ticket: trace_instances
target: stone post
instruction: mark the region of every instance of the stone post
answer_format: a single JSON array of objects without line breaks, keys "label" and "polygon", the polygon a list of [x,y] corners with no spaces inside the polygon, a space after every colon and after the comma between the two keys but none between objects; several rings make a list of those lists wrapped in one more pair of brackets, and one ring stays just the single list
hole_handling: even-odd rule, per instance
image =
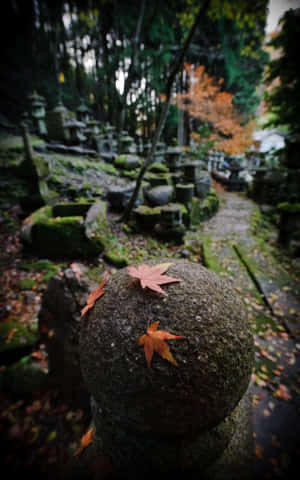
[{"label": "stone post", "polygon": [[24,122],[22,122],[20,126],[21,126],[22,135],[24,147],[25,159],[28,165],[32,168],[34,155],[32,146],[30,140],[28,125]]},{"label": "stone post", "polygon": [[[125,478],[142,478],[163,475],[187,474],[200,480],[251,479],[252,458],[251,404],[248,387],[253,363],[253,338],[241,299],[230,285],[214,273],[197,264],[181,259],[173,259],[167,274],[173,277],[180,278],[181,282],[162,286],[169,296],[165,297],[148,289],[144,289],[129,276],[125,268],[112,275],[105,286],[105,292],[82,322],[79,348],[82,373],[91,397],[92,410],[96,433],[94,448],[109,457],[114,465]],[[137,345],[140,336],[146,333],[147,327],[156,321],[160,322],[158,328],[185,338],[168,342],[173,355],[178,363],[176,367],[155,352],[149,369],[146,363],[143,348]],[[162,258],[147,262],[151,265],[170,262],[170,258]]]}]

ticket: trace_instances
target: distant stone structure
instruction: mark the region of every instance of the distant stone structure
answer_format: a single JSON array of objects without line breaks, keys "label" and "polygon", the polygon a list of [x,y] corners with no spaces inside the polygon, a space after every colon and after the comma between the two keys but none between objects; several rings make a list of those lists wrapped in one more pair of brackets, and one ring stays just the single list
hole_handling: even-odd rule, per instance
[{"label": "distant stone structure", "polygon": [[33,125],[37,132],[41,136],[47,136],[47,129],[45,120],[46,112],[45,108],[46,104],[45,98],[40,95],[35,91],[29,97],[31,117]]},{"label": "distant stone structure", "polygon": [[70,133],[66,127],[66,123],[68,120],[67,110],[61,101],[52,110],[47,112],[46,117],[46,122],[48,134],[48,138],[54,141],[63,142],[69,143],[71,137]]}]

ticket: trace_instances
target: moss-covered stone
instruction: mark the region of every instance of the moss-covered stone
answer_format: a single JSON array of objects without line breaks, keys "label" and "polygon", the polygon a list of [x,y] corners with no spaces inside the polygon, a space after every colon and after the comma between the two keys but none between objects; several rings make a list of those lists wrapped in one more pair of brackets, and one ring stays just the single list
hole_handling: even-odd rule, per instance
[{"label": "moss-covered stone", "polygon": [[153,228],[156,223],[157,223],[160,217],[160,207],[150,207],[146,205],[141,205],[134,210],[134,211],[136,218],[137,223],[143,228]]},{"label": "moss-covered stone", "polygon": [[[143,459],[142,472],[157,462],[165,462],[163,469],[169,469],[167,449],[175,445],[178,453],[171,458],[177,463],[175,467],[180,468],[183,456],[196,437],[214,429],[225,421],[218,436],[217,432],[211,434],[209,445],[203,441],[203,460],[219,441],[226,443],[231,437],[230,416],[247,388],[253,364],[253,339],[242,302],[232,287],[218,276],[197,264],[175,258],[167,271],[170,276],[180,278],[181,282],[163,286],[168,296],[164,297],[135,283],[129,284],[130,278],[126,269],[121,270],[109,279],[104,294],[87,315],[80,334],[80,356],[83,375],[89,390],[96,402],[94,417],[99,423],[99,434],[102,438],[104,448],[117,464],[129,464],[135,457],[140,467],[139,454]],[[177,367],[154,353],[150,369],[147,366],[143,349],[137,345],[138,338],[147,331],[147,325],[160,321],[159,328],[185,337],[172,342],[171,350],[178,363]],[[143,450],[144,442],[151,442],[152,438],[159,455],[149,450],[146,456]],[[160,258],[148,263],[152,265],[169,262],[169,258]],[[199,462],[199,445],[194,454]]]},{"label": "moss-covered stone", "polygon": [[128,265],[128,260],[125,256],[114,251],[109,251],[105,253],[103,257],[108,263],[118,268],[120,268],[124,267]]},{"label": "moss-covered stone", "polygon": [[114,164],[118,167],[128,171],[137,169],[141,164],[141,160],[138,156],[127,154],[121,154],[115,159]]},{"label": "moss-covered stone", "polygon": [[164,164],[160,162],[154,162],[149,166],[148,171],[154,173],[167,173],[169,172],[169,168]]},{"label": "moss-covered stone", "polygon": [[85,220],[85,231],[87,238],[91,239],[98,235],[102,237],[107,237],[111,234],[109,222],[107,216],[107,206],[106,202],[100,201],[96,201],[93,205],[88,211]]},{"label": "moss-covered stone", "polygon": [[145,179],[150,183],[151,187],[162,186],[167,185],[171,185],[171,175],[168,173],[157,173],[149,172],[145,174]]},{"label": "moss-covered stone", "polygon": [[217,195],[214,190],[211,189],[209,195],[204,199],[200,199],[196,197],[193,197],[191,204],[190,216],[191,224],[193,225],[197,225],[203,221],[207,220],[213,216],[216,212],[218,210],[219,202]]},{"label": "moss-covered stone", "polygon": [[77,202],[65,202],[54,205],[53,206],[53,215],[54,217],[61,216],[59,217],[72,216],[84,216],[87,212],[94,202],[88,202],[83,203]]},{"label": "moss-covered stone", "polygon": [[[0,150],[13,151],[21,152],[24,150],[24,146],[22,136],[8,135],[1,135],[0,140]],[[46,142],[39,137],[30,135],[30,141],[32,146],[42,145],[45,144],[45,143]]]},{"label": "moss-covered stone", "polygon": [[24,326],[17,322],[10,322],[6,323],[0,323],[0,354],[9,351],[34,345],[38,341],[38,336],[36,330]]},{"label": "moss-covered stone", "polygon": [[[70,257],[74,256],[79,258],[96,256],[103,251],[106,245],[106,239],[110,234],[110,230],[108,220],[106,214],[106,203],[98,201],[88,211],[85,219],[81,216],[73,216],[53,217],[53,208],[49,206],[44,207],[35,212],[25,220],[22,229],[22,237],[23,242],[37,253],[37,254],[52,258],[59,257]],[[82,208],[86,211],[86,205]]]}]

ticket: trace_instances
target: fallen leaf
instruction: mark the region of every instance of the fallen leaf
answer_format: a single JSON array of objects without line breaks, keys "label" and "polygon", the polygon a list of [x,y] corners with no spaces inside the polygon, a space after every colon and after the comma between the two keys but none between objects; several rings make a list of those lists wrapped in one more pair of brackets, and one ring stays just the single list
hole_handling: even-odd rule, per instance
[{"label": "fallen leaf", "polygon": [[263,453],[264,449],[263,446],[257,444],[255,447],[255,455],[260,459],[264,458],[263,457]]},{"label": "fallen leaf", "polygon": [[148,288],[155,291],[167,296],[167,293],[158,286],[161,285],[176,282],[180,282],[181,280],[176,278],[165,275],[163,275],[167,270],[172,263],[165,263],[163,264],[159,264],[155,266],[151,267],[145,264],[140,264],[137,268],[133,267],[127,267],[129,275],[140,280],[141,288]]},{"label": "fallen leaf", "polygon": [[18,330],[17,328],[13,328],[9,333],[7,339],[6,338],[6,343],[10,343],[10,342],[12,339],[14,335]]},{"label": "fallen leaf", "polygon": [[275,396],[284,400],[291,400],[292,398],[292,397],[289,392],[289,390],[285,385],[281,384],[280,383],[278,389],[274,392],[274,396]]},{"label": "fallen leaf", "polygon": [[101,297],[104,293],[103,288],[104,286],[107,282],[108,273],[109,272],[105,271],[103,276],[103,280],[97,288],[91,292],[87,299],[87,304],[81,311],[81,317],[83,317],[87,311],[93,307],[96,300]]},{"label": "fallen leaf", "polygon": [[174,358],[168,346],[165,342],[165,340],[183,338],[182,336],[173,335],[168,332],[164,330],[157,330],[159,322],[159,320],[148,327],[147,333],[142,335],[139,339],[138,344],[140,346],[144,345],[144,349],[146,361],[149,368],[150,368],[152,357],[155,350],[159,355],[167,360],[173,364],[177,366],[178,364]]},{"label": "fallen leaf", "polygon": [[93,441],[96,431],[94,426],[92,426],[81,438],[81,444],[79,448],[74,452],[73,456],[77,456],[81,454]]}]

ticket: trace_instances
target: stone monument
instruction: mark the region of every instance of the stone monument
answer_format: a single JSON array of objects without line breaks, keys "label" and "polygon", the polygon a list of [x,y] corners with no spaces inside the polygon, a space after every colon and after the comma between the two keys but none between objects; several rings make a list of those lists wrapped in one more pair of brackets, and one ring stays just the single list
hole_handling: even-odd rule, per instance
[{"label": "stone monument", "polygon": [[30,102],[32,122],[38,133],[38,134],[42,136],[47,134],[47,129],[45,121],[46,113],[45,108],[46,102],[44,98],[45,97],[40,96],[35,90],[32,95],[31,94],[29,98]]},{"label": "stone monument", "polygon": [[[202,480],[245,480],[251,478],[252,454],[251,405],[248,387],[253,364],[253,338],[242,301],[230,284],[200,265],[181,259],[172,259],[167,274],[182,281],[163,286],[168,297],[143,288],[129,276],[125,267],[110,277],[104,289],[104,294],[87,314],[81,325],[79,348],[82,374],[91,397],[92,412],[96,433],[93,447],[98,454],[106,454],[124,478],[137,478],[164,475],[186,474]],[[147,327],[159,320],[159,329],[185,337],[168,343],[178,365],[173,365],[155,352],[149,369],[146,362],[143,348],[137,345],[139,338],[147,332]],[[152,265],[170,262],[170,258],[160,258],[147,262]]]}]

